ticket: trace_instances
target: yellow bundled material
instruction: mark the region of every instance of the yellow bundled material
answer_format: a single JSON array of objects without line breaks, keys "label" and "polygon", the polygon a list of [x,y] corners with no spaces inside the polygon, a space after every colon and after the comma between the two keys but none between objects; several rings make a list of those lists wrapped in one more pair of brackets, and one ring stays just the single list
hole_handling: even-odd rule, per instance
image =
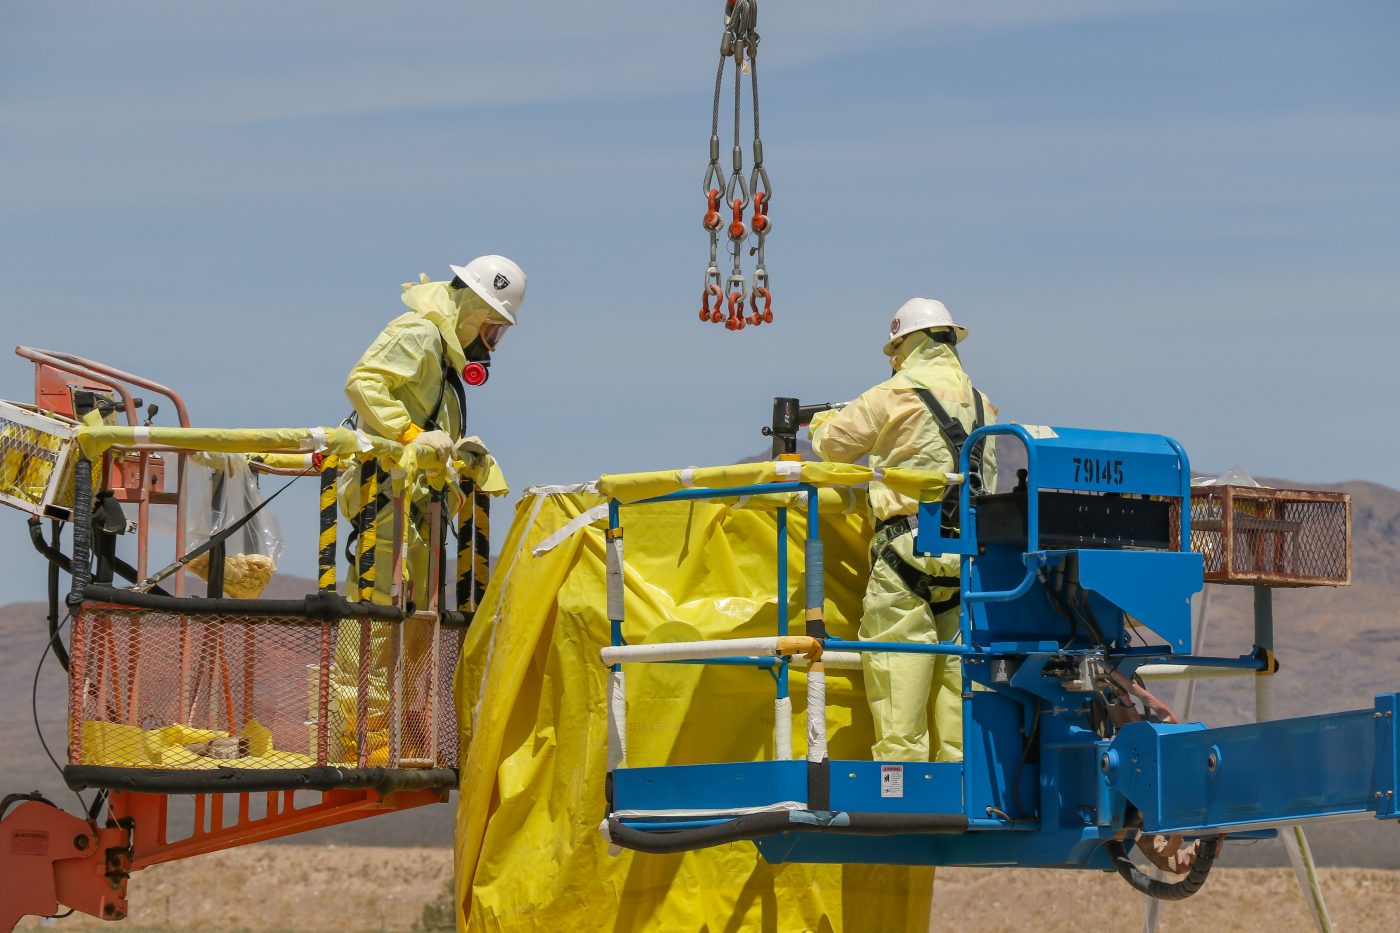
[{"label": "yellow bundled material", "polygon": [[206,770],[220,768],[258,769],[300,769],[314,767],[315,759],[310,756],[273,749],[271,731],[252,718],[238,736],[232,736],[226,731],[195,728],[180,723],[147,730],[134,725],[100,721],[82,721],[81,726],[81,745],[80,764],[124,768],[155,768],[185,770]]},{"label": "yellow bundled material", "polygon": [[42,515],[48,505],[67,508],[72,506],[74,458],[71,451],[71,442],[76,426],[75,422],[41,413],[29,407],[0,401],[0,501],[36,515]]},{"label": "yellow bundled material", "polygon": [[[271,580],[276,568],[272,557],[255,553],[226,555],[224,562],[224,595],[231,598],[256,599],[261,595]],[[186,568],[202,580],[208,581],[210,563],[209,554],[204,553],[191,560]]]},{"label": "yellow bundled material", "polygon": [[[605,809],[606,739],[605,670],[597,653],[608,641],[603,523],[583,516],[606,502],[601,496],[581,492],[525,495],[463,650],[454,685],[464,753],[456,825],[458,930],[553,931],[578,927],[615,930],[927,930],[932,887],[932,869],[894,866],[768,865],[749,842],[672,855],[610,854],[597,828]],[[660,504],[623,508],[626,548],[626,636],[631,643],[776,634],[776,517],[771,501],[753,509],[733,501]],[[767,673],[744,668],[638,664],[628,668],[628,763],[639,766],[767,759],[773,756],[773,681]],[[852,509],[825,509],[827,625],[833,635],[854,638],[868,569],[868,527],[862,493]],[[873,738],[859,672],[827,671],[831,758],[866,758]],[[802,509],[789,513],[793,632],[801,632]],[[796,713],[804,714],[805,677],[794,668],[791,692]],[[800,720],[793,729],[794,754],[804,755]]]}]

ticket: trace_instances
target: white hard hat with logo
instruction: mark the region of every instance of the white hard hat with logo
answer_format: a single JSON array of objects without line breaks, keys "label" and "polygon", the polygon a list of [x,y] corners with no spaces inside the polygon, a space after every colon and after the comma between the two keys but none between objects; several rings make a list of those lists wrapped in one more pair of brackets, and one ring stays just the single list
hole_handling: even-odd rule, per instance
[{"label": "white hard hat with logo", "polygon": [[947,308],[941,301],[924,298],[912,298],[904,303],[897,311],[890,325],[890,336],[883,349],[886,356],[892,355],[896,346],[904,336],[918,331],[930,329],[950,329],[954,334],[954,342],[960,342],[967,337],[967,330],[955,322]]},{"label": "white hard hat with logo", "polygon": [[474,259],[464,266],[450,265],[451,271],[509,324],[516,323],[516,315],[525,297],[526,277],[520,266],[508,258],[497,255],[486,255]]}]

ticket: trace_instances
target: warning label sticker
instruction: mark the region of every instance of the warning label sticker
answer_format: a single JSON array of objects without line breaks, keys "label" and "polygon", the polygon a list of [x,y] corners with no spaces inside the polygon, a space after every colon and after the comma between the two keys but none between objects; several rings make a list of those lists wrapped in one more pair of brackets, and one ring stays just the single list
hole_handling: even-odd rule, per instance
[{"label": "warning label sticker", "polygon": [[900,765],[881,765],[881,798],[902,798],[904,794],[904,767]]},{"label": "warning label sticker", "polygon": [[34,831],[16,830],[11,837],[11,855],[47,856],[49,849],[49,833],[45,831]]}]

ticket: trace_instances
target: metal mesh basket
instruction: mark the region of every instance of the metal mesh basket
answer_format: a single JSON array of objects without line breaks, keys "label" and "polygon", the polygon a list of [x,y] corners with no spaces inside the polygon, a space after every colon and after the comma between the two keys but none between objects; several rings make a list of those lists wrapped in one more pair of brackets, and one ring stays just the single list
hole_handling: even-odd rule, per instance
[{"label": "metal mesh basket", "polygon": [[70,667],[69,763],[118,769],[292,771],[326,767],[412,769],[456,767],[457,738],[450,677],[460,636],[424,612],[401,622],[367,619],[320,620],[297,617],[262,617],[209,613],[178,613],[87,603],[74,621]]},{"label": "metal mesh basket", "polygon": [[71,422],[44,415],[30,408],[0,401],[0,502],[35,515],[49,514],[50,508],[56,506],[64,510],[71,508],[73,497],[73,457],[71,453],[75,425]]},{"label": "metal mesh basket", "polygon": [[1351,526],[1350,497],[1343,493],[1236,486],[1210,486],[1193,488],[1191,536],[1193,549],[1203,554],[1206,582],[1287,587],[1351,584]]}]

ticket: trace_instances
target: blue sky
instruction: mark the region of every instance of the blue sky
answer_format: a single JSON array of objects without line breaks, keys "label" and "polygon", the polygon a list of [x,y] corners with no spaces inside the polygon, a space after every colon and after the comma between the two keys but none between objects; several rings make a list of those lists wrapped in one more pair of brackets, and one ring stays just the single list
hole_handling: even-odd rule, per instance
[{"label": "blue sky", "polygon": [[[1308,482],[1364,478],[1400,487],[1399,444],[1386,412],[1400,388],[1393,361],[1400,323],[1400,8],[1392,2],[873,2],[765,0],[761,8],[763,131],[775,195],[768,254],[778,324],[733,335],[695,320],[706,245],[699,221],[721,3],[194,3],[11,2],[0,11],[0,311],[8,340],[92,355],[182,389],[198,422],[230,426],[333,424],[346,412],[342,376],[384,322],[400,311],[398,283],[487,251],[515,256],[531,276],[522,322],[503,347],[489,385],[472,393],[470,424],[496,451],[514,485],[587,479],[601,472],[720,462],[759,451],[773,395],[847,399],[883,376],[882,337],[893,308],[915,293],[943,298],[973,332],[963,357],[974,378],[1013,420],[1165,432],[1183,441],[1201,469],[1245,468]],[[0,585],[16,599],[40,595],[39,565],[22,552],[19,514],[0,538]],[[27,398],[32,383],[27,363],[0,361],[0,397]],[[310,535],[289,528],[290,569],[310,569]],[[311,513],[300,489],[282,516],[286,526]]]}]

